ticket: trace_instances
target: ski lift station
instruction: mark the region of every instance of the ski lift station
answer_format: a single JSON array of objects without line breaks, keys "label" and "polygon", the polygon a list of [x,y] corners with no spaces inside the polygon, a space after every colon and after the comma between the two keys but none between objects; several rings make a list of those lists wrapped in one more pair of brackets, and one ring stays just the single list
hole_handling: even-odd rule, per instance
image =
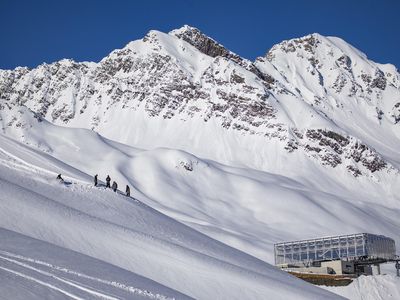
[{"label": "ski lift station", "polygon": [[387,236],[364,233],[357,234],[334,236],[305,240],[278,243],[274,245],[275,265],[288,271],[324,274],[352,274],[359,275],[363,274],[368,275],[372,274],[372,266],[375,265],[380,274],[380,264],[388,262],[396,262],[396,269],[400,259],[396,254],[395,241]]}]

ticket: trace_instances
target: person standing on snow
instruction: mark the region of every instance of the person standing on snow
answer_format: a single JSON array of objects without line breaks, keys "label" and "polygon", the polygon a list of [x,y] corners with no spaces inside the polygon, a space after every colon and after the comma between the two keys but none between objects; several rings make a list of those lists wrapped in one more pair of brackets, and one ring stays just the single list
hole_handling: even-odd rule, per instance
[{"label": "person standing on snow", "polygon": [[129,197],[130,197],[130,189],[129,185],[126,185],[126,196]]},{"label": "person standing on snow", "polygon": [[111,179],[109,175],[107,175],[106,180],[106,187],[109,188],[110,188],[110,183]]},{"label": "person standing on snow", "polygon": [[97,173],[94,177],[94,186],[97,186],[98,184],[98,175]]},{"label": "person standing on snow", "polygon": [[114,192],[116,192],[118,187],[117,183],[114,181],[113,180],[112,188]]}]

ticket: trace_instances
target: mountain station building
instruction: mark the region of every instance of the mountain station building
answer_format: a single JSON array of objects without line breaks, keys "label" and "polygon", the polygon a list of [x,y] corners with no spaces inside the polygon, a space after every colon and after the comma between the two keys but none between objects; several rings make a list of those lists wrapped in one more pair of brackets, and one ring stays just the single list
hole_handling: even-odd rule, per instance
[{"label": "mountain station building", "polygon": [[400,260],[396,253],[395,241],[389,237],[367,233],[354,234],[337,236],[333,236],[304,240],[278,243],[274,245],[275,265],[287,271],[294,272],[322,274],[333,274],[342,275],[346,274],[361,275],[372,275],[372,266],[376,266],[380,275],[380,264],[390,262],[396,262],[396,267]]}]

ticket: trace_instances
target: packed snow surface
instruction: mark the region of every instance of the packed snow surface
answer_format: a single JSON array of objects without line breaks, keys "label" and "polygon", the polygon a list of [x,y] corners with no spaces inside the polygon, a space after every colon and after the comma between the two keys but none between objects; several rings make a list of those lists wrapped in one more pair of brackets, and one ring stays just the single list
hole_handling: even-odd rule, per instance
[{"label": "packed snow surface", "polygon": [[4,229],[0,229],[0,236],[2,241],[0,249],[0,299],[24,299],[43,299],[44,295],[48,299],[137,299],[157,299],[161,300],[174,299],[192,299],[184,295],[134,273],[79,253],[69,250]]}]

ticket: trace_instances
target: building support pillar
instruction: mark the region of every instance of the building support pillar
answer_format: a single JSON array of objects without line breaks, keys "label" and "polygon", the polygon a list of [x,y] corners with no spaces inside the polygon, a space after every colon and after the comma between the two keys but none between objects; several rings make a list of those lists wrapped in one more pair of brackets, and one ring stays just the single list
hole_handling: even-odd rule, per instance
[{"label": "building support pillar", "polygon": [[378,275],[382,275],[381,274],[380,264],[376,264],[375,267],[376,265]]}]

